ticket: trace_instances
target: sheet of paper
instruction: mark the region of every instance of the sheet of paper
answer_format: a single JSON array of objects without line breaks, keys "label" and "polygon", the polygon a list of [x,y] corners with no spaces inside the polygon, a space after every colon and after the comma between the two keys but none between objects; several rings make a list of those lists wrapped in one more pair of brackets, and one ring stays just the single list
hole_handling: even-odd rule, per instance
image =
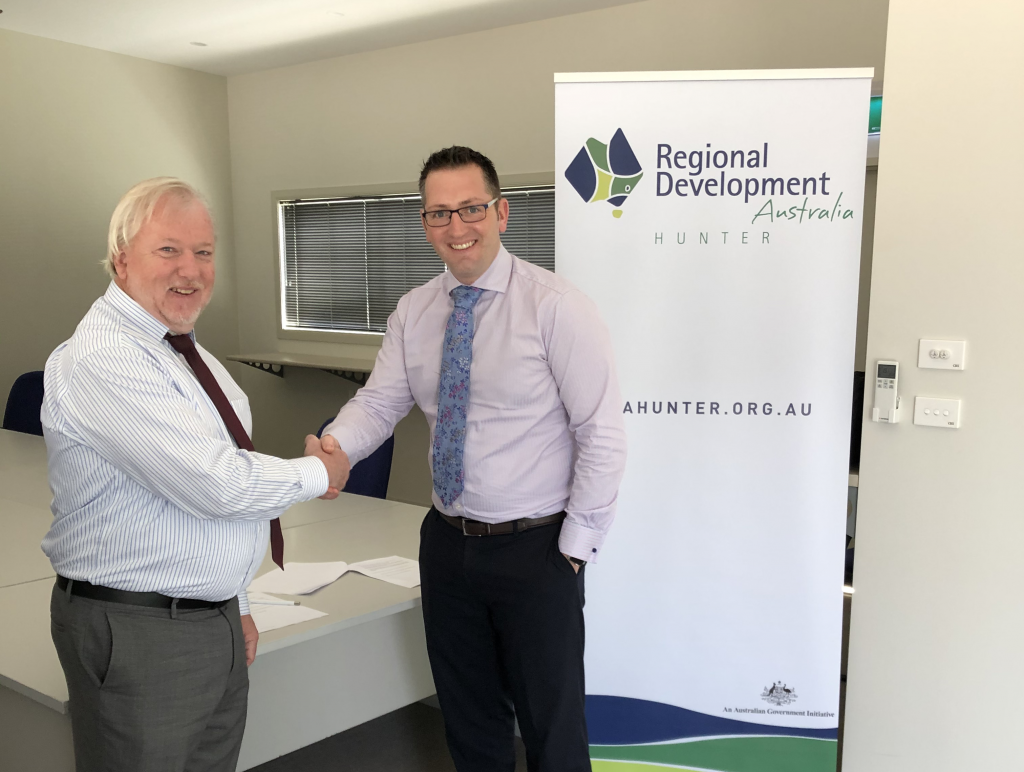
[{"label": "sheet of paper", "polygon": [[327,613],[305,606],[257,605],[252,605],[250,611],[258,631],[262,633],[326,616]]},{"label": "sheet of paper", "polygon": [[348,564],[348,570],[358,572],[366,576],[408,588],[414,588],[420,584],[419,567],[418,561],[397,556],[392,556],[383,558],[369,560]]},{"label": "sheet of paper", "polygon": [[254,580],[249,587],[250,591],[291,595],[302,595],[311,593],[335,581],[349,569],[345,562],[301,563],[286,562],[284,570],[276,568]]}]

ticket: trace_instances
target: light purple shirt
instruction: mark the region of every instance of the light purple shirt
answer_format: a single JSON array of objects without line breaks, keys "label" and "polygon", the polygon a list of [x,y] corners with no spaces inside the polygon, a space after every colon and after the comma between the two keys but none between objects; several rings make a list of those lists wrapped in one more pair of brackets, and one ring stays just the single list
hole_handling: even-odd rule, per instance
[{"label": "light purple shirt", "polygon": [[[474,310],[475,327],[464,460],[464,493],[446,508],[433,492],[433,505],[443,513],[494,523],[567,511],[558,542],[563,553],[594,562],[614,517],[618,489],[625,465],[626,443],[622,406],[608,333],[593,302],[563,278],[517,258],[501,247],[491,267],[472,285],[484,291]],[[431,431],[431,455],[437,413],[442,344],[453,302],[449,294],[459,281],[448,271],[402,297],[389,320],[381,351],[366,385],[349,401],[326,431],[335,437],[354,465],[380,445],[415,402],[425,414]]]}]

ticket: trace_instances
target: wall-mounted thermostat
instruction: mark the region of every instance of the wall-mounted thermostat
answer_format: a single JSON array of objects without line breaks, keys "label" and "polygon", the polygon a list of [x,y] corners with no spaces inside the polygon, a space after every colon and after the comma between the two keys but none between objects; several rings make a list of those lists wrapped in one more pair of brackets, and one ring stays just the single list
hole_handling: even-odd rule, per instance
[{"label": "wall-mounted thermostat", "polygon": [[965,341],[930,340],[920,339],[918,367],[923,368],[958,370],[965,370]]},{"label": "wall-mounted thermostat", "polygon": [[876,364],[874,398],[874,406],[872,412],[872,420],[876,422],[899,423],[899,415],[900,399],[898,393],[898,374],[899,364],[895,361],[878,360]]}]

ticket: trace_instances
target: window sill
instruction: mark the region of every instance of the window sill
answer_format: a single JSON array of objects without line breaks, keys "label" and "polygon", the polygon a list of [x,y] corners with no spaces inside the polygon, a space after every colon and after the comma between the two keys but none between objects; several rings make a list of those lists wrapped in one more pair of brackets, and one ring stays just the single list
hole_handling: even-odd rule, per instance
[{"label": "window sill", "polygon": [[279,327],[277,337],[282,340],[293,340],[340,344],[350,344],[373,347],[373,357],[380,348],[384,336],[384,332],[371,332],[336,330],[322,330]]},{"label": "window sill", "polygon": [[285,367],[296,367],[317,369],[361,385],[365,384],[375,360],[377,349],[368,347],[367,356],[339,356],[308,354],[280,353],[281,352],[227,355],[228,360],[242,363],[283,378]]}]

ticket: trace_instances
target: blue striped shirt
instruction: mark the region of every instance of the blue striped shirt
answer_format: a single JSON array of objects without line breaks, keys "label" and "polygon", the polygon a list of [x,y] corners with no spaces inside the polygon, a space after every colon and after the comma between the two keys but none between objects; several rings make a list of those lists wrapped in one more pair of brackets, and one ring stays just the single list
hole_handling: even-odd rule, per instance
[{"label": "blue striped shirt", "polygon": [[[174,597],[217,601],[239,596],[242,614],[249,613],[245,589],[263,560],[268,542],[268,522],[293,504],[320,496],[328,489],[325,465],[314,457],[286,460],[238,449],[213,404],[182,357],[163,339],[168,330],[112,282],[79,324],[72,338],[59,346],[46,361],[41,417],[47,449],[54,521],[41,546],[57,573],[69,578],[129,591],[155,591]],[[247,398],[219,361],[196,345],[249,433],[252,420]]]}]

